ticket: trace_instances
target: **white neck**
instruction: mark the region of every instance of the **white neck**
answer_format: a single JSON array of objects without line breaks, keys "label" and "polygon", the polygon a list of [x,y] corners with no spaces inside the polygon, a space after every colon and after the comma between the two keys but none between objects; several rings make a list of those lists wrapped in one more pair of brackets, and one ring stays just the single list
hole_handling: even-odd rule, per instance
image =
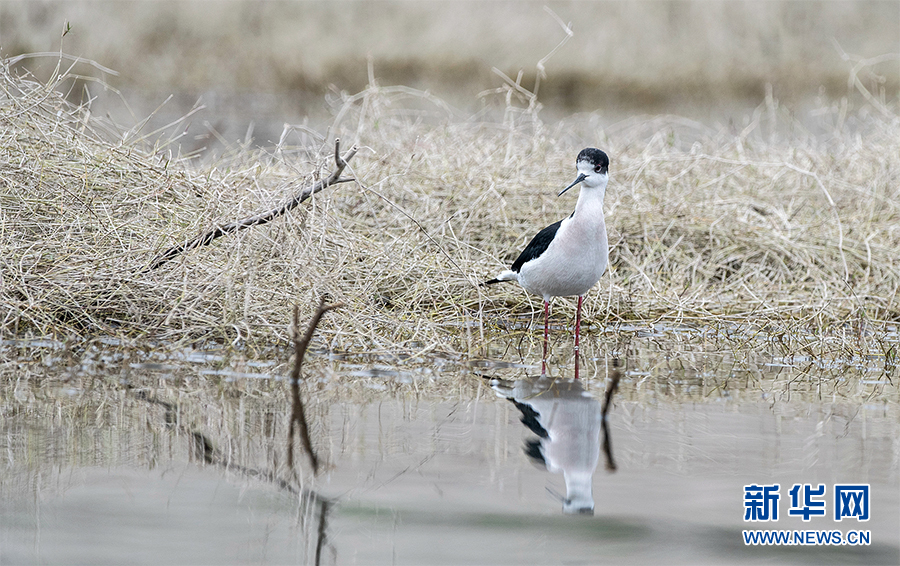
[{"label": "white neck", "polygon": [[575,216],[579,217],[579,221],[582,221],[581,216],[587,215],[604,224],[603,205],[608,180],[608,176],[602,176],[596,184],[590,185],[584,183],[580,190],[579,197],[575,207]]},{"label": "white neck", "polygon": [[594,504],[592,493],[592,476],[593,470],[586,472],[568,473],[564,474],[567,491],[566,501],[564,503],[564,513],[577,513],[587,509],[593,510]]}]

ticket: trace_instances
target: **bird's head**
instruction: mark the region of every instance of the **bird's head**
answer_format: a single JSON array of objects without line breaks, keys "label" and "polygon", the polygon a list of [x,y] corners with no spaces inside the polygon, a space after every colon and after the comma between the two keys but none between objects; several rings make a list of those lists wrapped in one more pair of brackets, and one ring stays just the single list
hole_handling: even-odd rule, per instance
[{"label": "bird's head", "polygon": [[609,159],[606,153],[596,148],[585,148],[578,155],[576,162],[576,167],[578,175],[575,181],[560,192],[557,196],[560,196],[571,188],[580,183],[587,188],[594,188],[598,187],[605,188],[608,182],[608,173]]}]

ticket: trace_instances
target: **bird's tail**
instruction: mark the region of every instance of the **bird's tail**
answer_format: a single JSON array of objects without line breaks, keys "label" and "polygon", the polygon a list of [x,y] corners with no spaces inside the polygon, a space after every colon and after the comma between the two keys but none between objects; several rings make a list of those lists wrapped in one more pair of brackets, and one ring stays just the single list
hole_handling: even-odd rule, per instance
[{"label": "bird's tail", "polygon": [[501,282],[508,281],[516,281],[518,277],[518,273],[510,270],[506,270],[498,274],[495,278],[481,283],[482,286],[485,286]]}]

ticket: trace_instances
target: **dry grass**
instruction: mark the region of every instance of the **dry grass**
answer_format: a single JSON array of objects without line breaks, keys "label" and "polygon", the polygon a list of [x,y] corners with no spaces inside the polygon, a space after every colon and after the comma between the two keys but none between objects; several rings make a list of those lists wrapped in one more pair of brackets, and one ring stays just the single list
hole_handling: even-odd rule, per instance
[{"label": "dry grass", "polygon": [[[462,118],[427,95],[408,89],[371,86],[360,94],[336,101],[336,119],[325,136],[288,130],[280,146],[270,151],[237,150],[208,164],[177,155],[167,134],[184,126],[177,124],[159,136],[121,129],[64,100],[65,71],[44,84],[2,69],[0,76],[0,333],[19,336],[114,335],[175,341],[215,340],[240,346],[287,341],[287,325],[295,302],[310,313],[323,295],[347,305],[323,323],[320,334],[331,348],[356,351],[479,352],[489,335],[534,311],[537,303],[513,285],[483,289],[475,285],[511,261],[534,231],[571,212],[575,198],[554,196],[574,175],[574,155],[586,145],[607,149],[612,161],[607,203],[612,269],[587,300],[587,317],[595,323],[686,324],[767,332],[794,353],[814,342],[821,353],[834,335],[849,353],[897,356],[896,338],[882,339],[900,318],[900,121],[896,109],[876,99],[861,109],[820,107],[817,120],[824,134],[811,135],[771,97],[743,124],[714,129],[673,117],[645,117],[602,129],[597,116],[579,116],[557,124],[542,123],[536,109],[517,109],[514,96],[501,123]],[[330,169],[333,136],[363,147],[350,166],[360,183],[332,187],[279,221],[226,238],[148,273],[141,271],[158,252],[214,226],[273,206]],[[572,303],[559,299],[556,312],[569,317]]]}]

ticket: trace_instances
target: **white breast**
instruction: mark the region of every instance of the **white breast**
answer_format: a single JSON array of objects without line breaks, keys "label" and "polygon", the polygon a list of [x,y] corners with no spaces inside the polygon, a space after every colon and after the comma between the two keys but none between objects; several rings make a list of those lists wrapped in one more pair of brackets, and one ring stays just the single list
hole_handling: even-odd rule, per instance
[{"label": "white breast", "polygon": [[563,221],[553,240],[543,254],[522,266],[518,275],[518,281],[526,290],[547,300],[552,297],[583,295],[597,283],[607,268],[608,260],[608,241],[602,207],[602,192],[598,199],[589,193],[595,191],[582,189],[574,215]]}]

